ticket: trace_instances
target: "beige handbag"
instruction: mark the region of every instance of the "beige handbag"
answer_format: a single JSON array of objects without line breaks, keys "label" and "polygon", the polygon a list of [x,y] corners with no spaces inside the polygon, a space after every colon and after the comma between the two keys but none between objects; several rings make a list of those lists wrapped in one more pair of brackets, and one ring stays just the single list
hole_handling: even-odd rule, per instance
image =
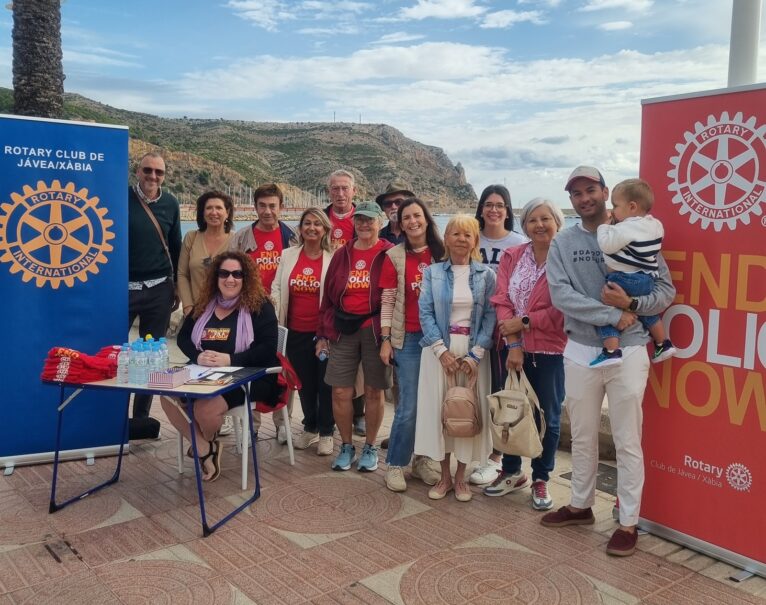
[{"label": "beige handbag", "polygon": [[481,414],[476,393],[477,371],[472,374],[465,386],[456,386],[457,372],[447,375],[447,391],[444,398],[442,408],[442,423],[444,435],[459,438],[469,438],[473,437],[481,432],[482,424]]},{"label": "beige handbag", "polygon": [[[487,396],[489,402],[491,430],[494,449],[507,454],[538,458],[543,450],[541,441],[546,431],[546,423],[537,396],[522,369],[519,377],[515,371],[510,371],[504,389]],[[535,409],[540,415],[540,430],[538,430],[535,420]]]}]

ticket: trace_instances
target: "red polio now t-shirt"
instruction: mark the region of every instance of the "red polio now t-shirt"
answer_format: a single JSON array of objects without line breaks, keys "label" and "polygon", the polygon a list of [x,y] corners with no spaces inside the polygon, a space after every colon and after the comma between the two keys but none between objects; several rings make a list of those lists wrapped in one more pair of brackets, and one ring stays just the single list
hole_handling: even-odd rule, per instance
[{"label": "red polio now t-shirt", "polygon": [[[407,251],[405,259],[405,298],[404,302],[405,322],[405,332],[418,332],[422,330],[419,318],[419,307],[418,302],[422,280],[423,271],[431,262],[431,250],[427,248],[419,253]],[[388,255],[384,261],[381,273],[380,286],[385,289],[398,287],[397,271]]]},{"label": "red polio now t-shirt", "polygon": [[337,248],[342,246],[353,239],[354,235],[354,208],[343,218],[339,218],[331,207],[329,217],[332,226],[331,235],[331,242],[333,247]]},{"label": "red polio now t-shirt", "polygon": [[[351,264],[345,292],[341,300],[341,307],[347,312],[357,314],[367,314],[371,313],[370,302],[370,272],[372,261],[385,244],[380,239],[374,246],[367,250],[351,249]],[[371,326],[371,319],[364,323],[362,327]]]},{"label": "red polio now t-shirt", "polygon": [[289,297],[289,304],[287,320],[287,326],[290,331],[315,333],[317,328],[320,302],[320,284],[323,261],[322,255],[315,259],[310,259],[302,249],[294,267],[289,273],[288,281]]},{"label": "red polio now t-shirt", "polygon": [[253,233],[257,248],[249,253],[258,267],[261,279],[267,294],[270,294],[272,283],[275,277],[280,260],[282,251],[282,243],[281,232],[279,228],[268,232],[260,230],[253,226]]}]

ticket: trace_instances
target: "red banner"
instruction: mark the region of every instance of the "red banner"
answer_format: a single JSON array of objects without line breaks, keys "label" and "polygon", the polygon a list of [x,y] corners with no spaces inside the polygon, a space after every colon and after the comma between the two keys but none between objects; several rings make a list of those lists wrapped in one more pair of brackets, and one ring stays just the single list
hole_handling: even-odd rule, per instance
[{"label": "red banner", "polygon": [[[736,90],[645,101],[643,105],[640,175],[654,188],[655,205],[652,213],[665,224],[664,252],[678,295],[663,317],[679,355],[652,368],[644,402],[644,444],[646,479],[641,514],[645,526],[666,528],[684,543],[684,535],[724,550],[723,560],[748,559],[745,566],[762,574],[766,566],[766,301],[766,86],[760,85]],[[689,545],[708,551],[707,546],[692,540]]]}]

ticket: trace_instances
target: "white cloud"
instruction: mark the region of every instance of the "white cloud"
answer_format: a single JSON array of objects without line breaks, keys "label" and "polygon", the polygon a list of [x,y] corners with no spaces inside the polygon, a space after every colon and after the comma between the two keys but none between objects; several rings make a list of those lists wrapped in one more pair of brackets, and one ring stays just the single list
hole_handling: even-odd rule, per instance
[{"label": "white cloud", "polygon": [[529,4],[534,5],[542,5],[546,6],[550,8],[555,8],[561,4],[561,0],[518,0],[518,4],[521,5]]},{"label": "white cloud", "polygon": [[422,39],[426,36],[418,34],[409,34],[405,32],[394,32],[389,34],[384,35],[376,41],[372,42],[372,44],[390,44],[406,42]]},{"label": "white cloud", "polygon": [[453,19],[477,17],[485,13],[488,9],[476,5],[476,0],[417,0],[417,4],[413,6],[401,9],[399,15],[403,19],[407,19],[420,20],[428,18]]},{"label": "white cloud", "polygon": [[144,66],[140,62],[128,60],[119,57],[131,57],[128,55],[107,49],[96,48],[86,51],[63,48],[63,60],[65,64],[82,64],[96,66],[131,67],[135,68]]},{"label": "white cloud", "polygon": [[[357,94],[364,94],[362,87],[365,83],[386,80],[395,81],[397,87],[404,81],[433,82],[437,87],[441,81],[463,80],[496,73],[502,64],[501,52],[491,48],[451,43],[424,43],[408,47],[387,46],[357,51],[346,57],[334,57],[326,56],[286,59],[265,55],[238,62],[226,68],[186,74],[180,85],[191,94],[198,96],[200,89],[215,90],[217,97],[227,99],[246,98],[257,99],[283,93],[288,90],[314,91],[332,97],[336,92],[347,100],[349,83],[357,85]],[[264,81],[270,82],[270,87],[261,86]]]},{"label": "white cloud", "polygon": [[577,9],[585,12],[612,9],[622,9],[640,13],[648,11],[654,3],[653,0],[588,0],[585,5]]},{"label": "white cloud", "polygon": [[633,23],[629,21],[614,21],[602,23],[598,25],[599,29],[606,31],[617,31],[622,30],[629,29],[633,27]]},{"label": "white cloud", "polygon": [[233,9],[237,15],[241,18],[252,22],[256,25],[268,31],[276,31],[279,22],[285,20],[293,19],[295,16],[291,13],[286,5],[278,0],[229,0],[226,6]]},{"label": "white cloud", "polygon": [[340,14],[347,13],[359,14],[371,8],[370,3],[347,0],[336,0],[332,1],[326,0],[305,0],[297,6],[302,11],[311,12],[316,18],[321,19],[334,17]]},{"label": "white cloud", "polygon": [[545,23],[542,12],[538,11],[525,11],[504,10],[486,14],[480,26],[486,29],[495,28],[500,29],[509,27],[516,23],[525,22],[531,22],[538,25]]}]

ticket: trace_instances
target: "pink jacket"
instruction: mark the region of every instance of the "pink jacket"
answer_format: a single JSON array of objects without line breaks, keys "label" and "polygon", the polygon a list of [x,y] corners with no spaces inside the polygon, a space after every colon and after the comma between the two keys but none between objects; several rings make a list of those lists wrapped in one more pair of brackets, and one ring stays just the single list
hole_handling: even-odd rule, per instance
[{"label": "pink jacket", "polygon": [[[563,353],[566,342],[563,314],[552,305],[546,273],[544,273],[533,287],[529,301],[527,314],[530,319],[530,329],[524,332],[524,349],[529,352]],[[495,294],[489,300],[495,305],[498,322],[516,317],[515,308],[508,295],[508,285],[516,265],[530,243],[526,243],[521,245],[507,248],[503,253],[500,260]]]}]

